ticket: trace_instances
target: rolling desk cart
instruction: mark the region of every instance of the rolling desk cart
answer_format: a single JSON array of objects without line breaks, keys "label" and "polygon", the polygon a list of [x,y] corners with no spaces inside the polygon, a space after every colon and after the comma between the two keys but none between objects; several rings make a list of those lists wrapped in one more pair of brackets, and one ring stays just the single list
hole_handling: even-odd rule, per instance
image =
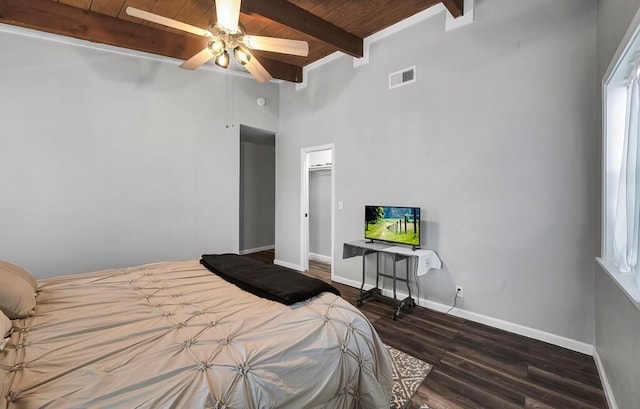
[{"label": "rolling desk cart", "polygon": [[[344,243],[343,248],[343,259],[362,255],[362,283],[360,289],[360,295],[356,301],[357,306],[361,306],[368,298],[374,298],[393,305],[394,309],[393,319],[397,320],[402,310],[415,307],[416,303],[411,294],[410,276],[411,278],[410,264],[413,264],[413,273],[420,275],[424,274],[431,268],[441,268],[441,262],[434,251],[421,249],[414,250],[409,247],[394,246],[386,243],[359,241]],[[376,253],[376,286],[368,290],[364,290],[366,274],[366,255]],[[382,290],[379,283],[380,277],[392,278],[393,298],[382,295]],[[393,265],[392,274],[385,273],[380,271],[380,258],[384,255],[392,257]],[[400,301],[397,297],[397,281],[405,282],[409,295]],[[397,263],[404,260],[406,264],[406,277],[398,277],[397,270]]]}]

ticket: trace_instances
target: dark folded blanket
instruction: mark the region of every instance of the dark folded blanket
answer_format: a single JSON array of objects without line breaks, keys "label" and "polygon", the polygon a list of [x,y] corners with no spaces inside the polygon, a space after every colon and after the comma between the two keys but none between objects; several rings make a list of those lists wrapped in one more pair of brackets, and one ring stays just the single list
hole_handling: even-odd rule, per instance
[{"label": "dark folded blanket", "polygon": [[305,300],[324,292],[330,292],[340,296],[340,292],[336,288],[321,280],[309,277],[290,269],[272,264],[266,264],[248,257],[235,254],[223,254],[203,255],[200,262],[209,270],[246,291],[263,298],[289,305]]}]

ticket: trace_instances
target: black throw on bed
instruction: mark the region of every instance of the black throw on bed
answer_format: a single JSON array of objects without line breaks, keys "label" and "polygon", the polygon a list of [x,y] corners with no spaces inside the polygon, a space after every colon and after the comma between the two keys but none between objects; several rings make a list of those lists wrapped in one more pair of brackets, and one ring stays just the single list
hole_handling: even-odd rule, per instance
[{"label": "black throw on bed", "polygon": [[337,289],[324,281],[310,277],[290,269],[272,264],[267,264],[248,257],[235,254],[202,255],[201,263],[209,270],[246,291],[263,298],[289,305],[305,300],[324,292],[329,292],[340,295]]}]

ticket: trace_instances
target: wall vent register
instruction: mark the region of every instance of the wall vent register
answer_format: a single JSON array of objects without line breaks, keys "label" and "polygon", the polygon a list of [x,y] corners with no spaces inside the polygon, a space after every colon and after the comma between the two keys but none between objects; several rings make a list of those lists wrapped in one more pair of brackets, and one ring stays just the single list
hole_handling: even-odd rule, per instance
[{"label": "wall vent register", "polygon": [[416,82],[416,67],[412,66],[396,72],[389,74],[389,89],[391,89],[410,84]]}]

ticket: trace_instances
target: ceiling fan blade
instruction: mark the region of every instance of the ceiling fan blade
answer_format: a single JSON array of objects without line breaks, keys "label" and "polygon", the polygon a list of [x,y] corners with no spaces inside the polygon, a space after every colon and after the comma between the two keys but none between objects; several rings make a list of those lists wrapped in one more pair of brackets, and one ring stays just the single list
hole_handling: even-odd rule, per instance
[{"label": "ceiling fan blade", "polygon": [[131,16],[179,30],[191,33],[200,36],[207,37],[211,37],[211,33],[207,30],[171,19],[152,13],[129,6],[126,10],[126,13]]},{"label": "ceiling fan blade", "polygon": [[265,82],[270,80],[273,78],[270,74],[255,57],[251,53],[247,51],[247,52],[251,57],[248,63],[244,65],[244,66],[258,82]]},{"label": "ceiling fan blade", "polygon": [[217,19],[217,24],[232,33],[237,32],[239,22],[240,6],[241,0],[215,0]]},{"label": "ceiling fan blade", "polygon": [[245,35],[242,41],[246,46],[252,49],[301,56],[308,57],[309,49],[308,43],[305,41],[294,40],[279,38],[261,36]]},{"label": "ceiling fan blade", "polygon": [[210,51],[209,47],[207,47],[180,65],[180,68],[191,70],[194,70],[202,65],[206,63],[213,58],[214,58],[214,54]]}]

